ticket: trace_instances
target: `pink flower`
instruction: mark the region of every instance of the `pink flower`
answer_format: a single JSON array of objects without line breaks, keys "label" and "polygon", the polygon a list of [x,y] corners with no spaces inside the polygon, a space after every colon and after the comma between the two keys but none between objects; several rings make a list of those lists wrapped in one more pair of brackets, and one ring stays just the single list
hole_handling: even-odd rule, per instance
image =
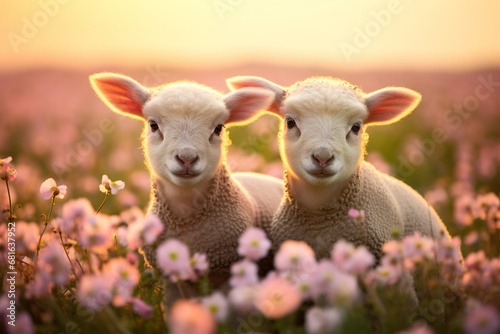
[{"label": "pink flower", "polygon": [[288,240],[281,244],[279,250],[274,259],[275,268],[280,271],[303,271],[308,272],[314,269],[316,265],[316,261],[314,252],[311,247],[302,241]]},{"label": "pink flower", "polygon": [[231,304],[237,310],[241,312],[246,313],[251,311],[255,309],[254,301],[257,290],[257,286],[254,285],[250,286],[242,286],[234,288],[230,291],[228,297]]},{"label": "pink flower", "polygon": [[202,299],[201,304],[209,311],[210,311],[218,322],[224,322],[226,319],[229,311],[228,306],[228,302],[224,296],[220,292],[216,292],[211,295]]},{"label": "pink flower", "polygon": [[475,218],[479,217],[480,213],[480,208],[475,199],[470,195],[464,195],[460,197],[455,201],[455,210],[454,214],[456,222],[459,226],[468,226],[472,224]]},{"label": "pink flower", "polygon": [[340,272],[339,273],[328,285],[326,292],[326,298],[330,306],[336,306],[348,308],[359,299],[360,292],[357,280],[355,276]]},{"label": "pink flower", "polygon": [[169,329],[171,334],[211,334],[215,332],[216,323],[214,318],[208,310],[196,302],[187,300],[178,300],[172,307],[169,317]]},{"label": "pink flower", "polygon": [[137,250],[139,247],[139,242],[138,238],[133,238],[132,242],[128,242],[129,230],[126,226],[120,225],[116,227],[115,236],[117,241],[121,246],[130,248],[128,249],[131,250]]},{"label": "pink flower", "polygon": [[169,276],[172,281],[175,282],[179,279],[184,280],[192,278],[194,274],[190,262],[190,256],[188,247],[183,243],[175,239],[168,239],[159,246],[156,251],[157,261],[158,266],[165,275]]},{"label": "pink flower", "polygon": [[480,252],[471,253],[466,257],[465,262],[465,273],[462,278],[462,282],[465,286],[478,287],[483,287],[491,284],[490,279],[491,277],[489,269],[490,267],[490,263],[486,257],[484,251],[478,251]]},{"label": "pink flower", "polygon": [[192,257],[190,261],[191,261],[191,265],[195,272],[196,272],[197,276],[201,276],[205,274],[209,268],[209,265],[206,254],[196,252]]},{"label": "pink flower", "polygon": [[33,324],[33,322],[30,316],[27,312],[20,312],[16,317],[15,326],[5,325],[8,334],[28,334],[35,333],[35,328]]},{"label": "pink flower", "polygon": [[34,223],[21,222],[16,223],[16,251],[20,254],[26,254],[31,251],[33,253],[36,249],[37,245],[40,234],[40,230],[38,224]]},{"label": "pink flower", "polygon": [[113,288],[113,292],[114,296],[113,301],[113,305],[118,306],[124,306],[132,296],[133,289],[135,288],[139,281],[139,272],[136,266],[132,265],[129,261],[123,258],[114,258],[104,265],[103,270],[103,275],[108,277]]},{"label": "pink flower", "polygon": [[316,298],[319,298],[326,293],[331,283],[342,272],[330,261],[323,258],[318,264],[314,270],[309,275],[310,288],[313,296]]},{"label": "pink flower", "polygon": [[103,254],[107,252],[108,248],[112,247],[113,240],[110,221],[108,216],[101,214],[97,214],[99,215],[90,217],[86,223],[79,227],[79,232],[77,238],[80,244],[84,247],[94,252]]},{"label": "pink flower", "polygon": [[322,300],[324,297],[331,305],[340,306],[349,306],[358,299],[359,291],[358,284],[355,276],[344,272],[340,270],[331,262],[327,260],[321,260],[315,270],[311,273],[310,278],[312,294],[316,300]]},{"label": "pink flower", "polygon": [[139,315],[145,318],[150,318],[153,314],[153,307],[149,305],[142,300],[138,298],[132,298],[132,307],[134,312]]},{"label": "pink flower", "polygon": [[155,242],[157,238],[164,230],[164,225],[156,214],[149,214],[145,218],[143,212],[139,208],[133,207],[121,213],[120,218],[129,226],[119,233],[125,235],[125,238],[120,238],[120,242],[126,245],[131,249],[137,249],[142,245],[150,245]]},{"label": "pink flower", "polygon": [[402,268],[399,266],[394,266],[387,263],[383,263],[375,268],[370,274],[370,278],[377,283],[381,284],[382,286],[387,285],[393,285],[399,281],[402,275]]},{"label": "pink flower", "polygon": [[59,228],[61,232],[66,234],[71,235],[75,234],[77,228],[79,228],[87,224],[90,219],[95,216],[95,212],[93,207],[89,200],[85,198],[79,198],[81,199],[71,200],[64,204],[62,208],[62,218],[59,222]]},{"label": "pink flower", "polygon": [[344,271],[355,275],[359,275],[367,271],[375,262],[375,258],[368,250],[365,246],[354,247],[354,245],[344,240],[339,240],[334,246],[331,252],[331,256],[335,264],[339,268]]},{"label": "pink flower", "polygon": [[401,242],[397,241],[387,241],[382,247],[384,254],[383,258],[382,258],[381,262],[388,265],[397,266],[402,266],[404,261],[403,246]]},{"label": "pink flower", "polygon": [[79,303],[91,310],[98,311],[111,302],[113,297],[112,292],[112,283],[107,276],[101,275],[85,275],[80,278],[79,284],[77,288],[77,299]]},{"label": "pink flower", "polygon": [[253,285],[258,282],[258,269],[257,265],[253,262],[245,259],[235,263],[231,265],[231,277],[229,282],[231,287],[239,287]]},{"label": "pink flower", "polygon": [[500,200],[499,199],[495,194],[491,192],[483,195],[478,195],[476,199],[477,204],[480,209],[479,214],[479,218],[485,220],[494,214],[498,209],[500,204]]},{"label": "pink flower", "polygon": [[37,263],[37,275],[48,281],[56,283],[54,284],[63,285],[69,281],[69,276],[71,272],[71,267],[69,262],[61,245],[57,243],[53,242],[48,244],[45,248],[41,249],[39,255]]},{"label": "pink flower", "polygon": [[[306,300],[313,297],[313,290],[312,286],[311,277],[313,272],[301,272],[288,271],[284,272],[280,272],[278,276],[282,277],[291,283],[301,292],[302,300]],[[271,275],[269,273],[268,277]]]},{"label": "pink flower", "polygon": [[255,261],[265,257],[271,246],[271,243],[262,229],[251,227],[242,234],[239,239],[238,254],[245,257],[250,260]]},{"label": "pink flower", "polygon": [[42,198],[46,200],[51,198],[52,197],[56,197],[62,199],[65,197],[67,191],[67,187],[66,185],[62,185],[58,186],[53,178],[49,178],[42,183],[40,187],[40,193]]},{"label": "pink flower", "polygon": [[3,166],[11,163],[12,159],[12,157],[8,157],[6,158],[0,159],[0,166]]},{"label": "pink flower", "polygon": [[164,229],[164,225],[158,216],[154,214],[150,214],[146,216],[143,224],[142,235],[142,240],[145,245],[149,245],[155,242],[158,236],[162,233]]},{"label": "pink flower", "polygon": [[487,265],[488,261],[483,250],[482,250],[478,252],[471,253],[466,257],[465,261],[465,265],[468,271],[469,270],[476,270],[480,271],[484,269]]},{"label": "pink flower", "polygon": [[120,218],[123,222],[129,226],[137,224],[142,225],[145,219],[145,216],[143,210],[142,210],[138,207],[135,206],[121,212],[120,214]]},{"label": "pink flower", "polygon": [[405,237],[402,242],[403,242],[403,247],[405,259],[405,264],[409,269],[413,269],[415,264],[430,260],[434,258],[434,241],[431,239],[426,237],[422,237],[419,232],[415,232],[413,235]]},{"label": "pink flower", "polygon": [[108,177],[107,175],[103,175],[102,178],[101,184],[99,186],[100,191],[104,193],[110,193],[114,195],[120,190],[125,188],[125,184],[124,182],[120,180],[116,181],[111,181]]},{"label": "pink flower", "polygon": [[478,232],[476,231],[472,231],[464,237],[464,244],[468,246],[474,245],[475,244],[480,240],[480,236]]},{"label": "pink flower", "polygon": [[17,176],[17,171],[11,166],[10,162],[12,161],[12,157],[8,157],[4,159],[0,159],[0,179],[6,181],[13,181]]},{"label": "pink flower", "polygon": [[365,214],[364,210],[358,210],[351,208],[348,212],[348,216],[354,220],[356,222],[360,223],[364,222],[365,218]]},{"label": "pink flower", "polygon": [[273,319],[278,319],[296,310],[301,305],[301,295],[299,290],[286,280],[280,277],[276,276],[264,280],[258,287],[255,298],[255,307],[267,317]]},{"label": "pink flower", "polygon": [[451,240],[446,237],[442,237],[437,244],[437,256],[436,261],[441,264],[442,268],[446,267],[447,269],[451,269],[454,273],[459,274],[462,270],[462,263],[461,265],[462,258],[460,250],[460,245],[461,243],[459,238],[455,237]]},{"label": "pink flower", "polygon": [[349,260],[353,253],[355,252],[356,248],[353,244],[342,239],[339,239],[334,245],[331,251],[331,257],[333,261],[339,268],[343,266],[346,261]]},{"label": "pink flower", "polygon": [[497,333],[500,329],[500,315],[496,309],[492,306],[484,304],[480,304],[467,311],[466,318],[464,324],[464,329],[467,334],[493,334]]},{"label": "pink flower", "polygon": [[340,311],[334,308],[329,308],[311,307],[307,312],[305,316],[305,325],[306,333],[311,334],[315,334],[332,333],[338,328],[341,323],[342,318]]}]

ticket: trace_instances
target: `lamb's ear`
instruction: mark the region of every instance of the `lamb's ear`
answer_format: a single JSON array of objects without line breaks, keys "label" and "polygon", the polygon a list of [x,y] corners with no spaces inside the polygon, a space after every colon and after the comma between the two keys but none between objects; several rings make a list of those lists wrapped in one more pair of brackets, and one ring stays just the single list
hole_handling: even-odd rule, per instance
[{"label": "lamb's ear", "polygon": [[369,115],[364,124],[376,125],[380,125],[393,123],[410,114],[417,106],[421,100],[421,96],[418,92],[402,87],[388,87],[373,92],[366,95],[365,99],[365,103],[368,109]]},{"label": "lamb's ear", "polygon": [[242,88],[229,93],[223,99],[226,106],[230,113],[229,117],[225,123],[227,124],[246,123],[257,117],[260,111],[267,109],[274,99],[275,98],[275,94],[269,90],[252,87]]},{"label": "lamb's ear", "polygon": [[89,78],[92,87],[102,101],[115,112],[131,117],[143,119],[142,108],[150,95],[149,90],[134,80],[126,76],[112,73],[98,73],[90,76]]},{"label": "lamb's ear", "polygon": [[254,76],[236,76],[226,80],[226,83],[229,89],[234,90],[246,87],[257,87],[267,89],[272,91],[275,95],[274,101],[272,103],[268,108],[269,111],[279,114],[279,110],[283,99],[285,94],[285,88],[279,85],[260,77]]}]

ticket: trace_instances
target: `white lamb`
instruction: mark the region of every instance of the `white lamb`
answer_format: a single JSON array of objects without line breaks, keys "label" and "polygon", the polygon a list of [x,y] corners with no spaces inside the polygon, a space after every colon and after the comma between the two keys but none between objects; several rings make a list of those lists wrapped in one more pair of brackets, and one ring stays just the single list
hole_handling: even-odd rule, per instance
[{"label": "white lamb", "polygon": [[101,73],[90,76],[91,85],[99,97],[115,112],[144,121],[143,142],[146,162],[151,174],[152,188],[148,212],[157,214],[164,224],[165,229],[153,246],[143,248],[145,259],[155,267],[155,249],[166,238],[176,238],[188,244],[192,251],[206,253],[210,264],[209,273],[211,281],[216,287],[228,280],[231,264],[239,259],[237,252],[237,242],[240,235],[250,226],[265,227],[271,223],[272,217],[281,200],[283,189],[283,182],[277,178],[253,173],[240,173],[230,174],[225,163],[229,141],[223,127],[249,121],[272,102],[274,94],[265,89],[247,88],[232,92],[224,96],[211,88],[192,82],[176,82],[153,88],[146,88],[129,77],[111,73]]},{"label": "white lamb", "polygon": [[[364,161],[366,139],[365,126],[393,123],[412,112],[421,100],[420,94],[407,88],[389,87],[366,94],[355,86],[343,80],[326,77],[314,77],[285,88],[259,77],[236,77],[227,80],[229,88],[256,87],[267,88],[277,95],[269,110],[283,118],[280,133],[280,152],[285,168],[285,195],[271,225],[270,234],[274,249],[287,239],[303,240],[310,244],[319,258],[329,256],[333,243],[340,239],[345,239],[354,243],[366,245],[377,258],[381,257],[383,243],[394,238],[394,231],[404,236],[420,231],[424,235],[439,238],[444,235],[450,238],[446,228],[436,213],[417,192],[399,180],[379,172],[370,164]],[[364,223],[356,223],[347,215],[350,208],[365,211]]]}]

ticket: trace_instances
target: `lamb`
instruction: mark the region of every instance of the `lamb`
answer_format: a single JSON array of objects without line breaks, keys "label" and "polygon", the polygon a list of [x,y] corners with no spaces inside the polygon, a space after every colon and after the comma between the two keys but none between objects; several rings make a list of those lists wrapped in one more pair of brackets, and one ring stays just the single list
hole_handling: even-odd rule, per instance
[{"label": "lamb", "polygon": [[265,228],[269,225],[282,197],[283,183],[280,179],[254,173],[230,173],[226,164],[228,138],[224,126],[246,123],[258,116],[258,112],[268,106],[274,98],[274,94],[265,89],[246,88],[224,95],[215,90],[197,83],[184,81],[171,83],[148,89],[127,76],[111,73],[98,73],[90,76],[91,85],[101,100],[115,112],[144,121],[144,127],[142,138],[146,163],[150,171],[152,187],[148,212],[156,214],[164,224],[164,231],[153,245],[141,249],[149,265],[156,266],[155,251],[160,243],[169,238],[176,238],[188,244],[192,252],[207,253],[209,264],[209,278],[216,288],[229,280],[230,265],[238,260],[237,247],[238,238],[250,225]]},{"label": "lamb", "polygon": [[[328,257],[333,243],[342,238],[358,245],[364,244],[379,260],[382,255],[382,245],[393,238],[396,231],[402,236],[412,235],[415,231],[434,238],[450,237],[446,228],[436,213],[416,191],[397,179],[379,172],[370,164],[364,161],[365,146],[368,138],[364,128],[373,125],[383,125],[395,122],[411,113],[421,100],[420,94],[407,88],[389,87],[365,94],[357,87],[343,80],[329,77],[312,77],[286,88],[262,78],[246,76],[228,79],[227,84],[232,89],[240,89],[244,87],[255,87],[266,88],[275,93],[276,97],[269,110],[283,119],[279,135],[281,156],[285,167],[285,192],[281,204],[274,217],[270,230],[270,235],[274,249],[287,239],[303,240],[313,247],[318,258]],[[347,216],[350,208],[364,211],[365,219],[356,223]]]}]

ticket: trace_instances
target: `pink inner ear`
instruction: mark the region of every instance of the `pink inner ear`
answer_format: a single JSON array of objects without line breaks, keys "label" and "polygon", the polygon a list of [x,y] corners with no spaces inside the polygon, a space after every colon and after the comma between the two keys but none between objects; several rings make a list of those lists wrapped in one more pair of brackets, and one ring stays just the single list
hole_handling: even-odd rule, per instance
[{"label": "pink inner ear", "polygon": [[124,76],[113,74],[97,74],[90,77],[92,86],[102,100],[115,112],[122,113],[132,116],[143,117],[142,108],[149,96],[147,89],[131,79]]},{"label": "pink inner ear", "polygon": [[225,96],[224,99],[226,106],[230,113],[230,117],[226,120],[226,124],[231,124],[249,121],[258,115],[260,111],[268,107],[274,99],[274,95],[271,91],[258,88],[252,87],[250,88],[243,88],[230,93]]},{"label": "pink inner ear", "polygon": [[260,77],[254,76],[237,76],[226,80],[227,86],[232,90],[240,89],[247,87],[256,87],[270,90],[275,93],[275,97],[273,103],[267,108],[271,111],[278,114],[285,92],[284,88],[270,81]]},{"label": "pink inner ear", "polygon": [[397,121],[411,113],[417,106],[421,99],[420,94],[409,89],[396,87],[390,87],[368,94],[365,100],[365,102],[369,112],[369,116],[365,121],[366,124],[389,124]]}]

